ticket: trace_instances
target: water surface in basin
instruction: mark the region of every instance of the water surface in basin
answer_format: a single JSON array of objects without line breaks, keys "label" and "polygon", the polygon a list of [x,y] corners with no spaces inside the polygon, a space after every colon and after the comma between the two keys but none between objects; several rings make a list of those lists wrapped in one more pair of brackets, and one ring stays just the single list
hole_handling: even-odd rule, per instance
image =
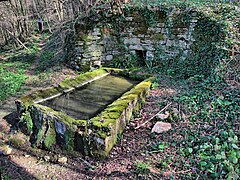
[{"label": "water surface in basin", "polygon": [[52,108],[57,111],[63,111],[68,115],[76,119],[86,120],[91,118],[104,109],[107,105],[111,103],[118,98],[124,93],[130,89],[140,81],[135,81],[124,77],[112,75],[109,75],[94,81],[84,86],[64,95],[58,97],[54,99],[46,101],[41,104]]}]

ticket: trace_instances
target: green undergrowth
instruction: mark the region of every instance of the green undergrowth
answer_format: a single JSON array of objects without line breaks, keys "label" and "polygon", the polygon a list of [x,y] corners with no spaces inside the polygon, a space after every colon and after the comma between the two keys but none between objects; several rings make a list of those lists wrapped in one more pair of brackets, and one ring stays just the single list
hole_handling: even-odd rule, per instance
[{"label": "green undergrowth", "polygon": [[[180,113],[177,117],[167,119],[173,126],[172,131],[162,134],[158,144],[154,144],[149,148],[155,153],[161,153],[161,158],[156,165],[162,172],[170,172],[170,177],[178,179],[240,179],[240,134],[239,125],[240,113],[239,96],[240,92],[239,87],[239,55],[236,53],[239,49],[240,42],[239,31],[239,20],[240,14],[239,7],[226,4],[217,4],[206,6],[202,3],[196,4],[189,3],[189,4],[179,2],[173,5],[181,10],[192,8],[196,10],[199,14],[197,25],[193,34],[195,41],[191,48],[192,52],[184,61],[177,59],[167,60],[161,58],[161,49],[158,49],[159,54],[152,62],[148,62],[144,70],[149,72],[165,74],[172,77],[170,84],[175,86],[178,93],[172,97],[165,97],[159,102],[159,106],[166,106],[166,102],[172,101]],[[190,14],[186,13],[184,20],[188,22]],[[169,1],[163,1],[164,3],[169,4]],[[154,85],[158,83],[161,85],[161,80]]]},{"label": "green undergrowth", "polygon": [[172,97],[167,97],[167,101],[172,101],[180,111],[179,115],[170,121],[174,127],[172,131],[163,134],[158,142],[160,145],[164,144],[164,148],[160,149],[158,144],[154,144],[151,148],[153,153],[162,153],[162,158],[156,166],[163,171],[167,171],[173,168],[175,172],[182,172],[177,174],[172,173],[171,177],[176,177],[181,179],[240,179],[240,135],[239,124],[240,114],[239,95],[240,91],[236,86],[232,86],[218,76],[215,76],[204,79],[198,77],[185,80],[172,80],[171,84],[178,88],[178,93]]},{"label": "green undergrowth", "polygon": [[35,57],[38,50],[36,46],[33,46],[29,47],[29,50],[21,50],[15,53],[3,54],[3,55],[7,56],[2,60],[0,62],[0,100],[4,100],[5,99],[9,96],[14,95],[17,93],[21,93],[19,91],[22,85],[24,85],[26,80],[28,77],[25,73],[27,69],[33,62]]},{"label": "green undergrowth", "polygon": [[5,171],[4,167],[0,166],[0,179],[3,180],[8,180],[11,178],[5,173],[4,169]]},{"label": "green undergrowth", "polygon": [[[239,51],[240,40],[239,31],[240,26],[239,22],[240,13],[238,4],[225,1],[219,1],[218,3],[211,1],[179,1],[136,1],[135,6],[126,6],[124,10],[124,15],[127,17],[133,11],[141,15],[142,21],[146,22],[146,29],[149,27],[155,27],[156,23],[163,20],[168,33],[169,38],[174,38],[178,40],[179,29],[177,28],[182,26],[189,28],[193,21],[197,24],[191,32],[194,40],[190,46],[190,50],[186,53],[181,46],[173,46],[169,47],[170,51],[174,50],[177,53],[171,58],[165,53],[166,49],[156,44],[155,48],[154,57],[152,60],[140,59],[134,55],[129,55],[124,58],[116,57],[108,65],[112,67],[124,68],[141,67],[145,70],[155,73],[159,73],[185,79],[197,75],[210,76],[224,69],[226,65],[232,65],[237,63],[237,60],[233,60],[229,55]],[[127,25],[123,16],[117,18],[118,24],[114,25],[111,30],[113,34],[117,36],[120,43],[123,38],[118,32],[124,23]],[[165,13],[166,17],[161,17],[160,21],[153,7],[155,6],[160,9],[161,12]],[[110,19],[101,17],[108,23],[112,25]],[[112,17],[114,23],[116,21],[116,17]]]},{"label": "green undergrowth", "polygon": [[156,4],[160,5],[164,4],[168,5],[185,4],[194,4],[196,6],[204,6],[208,5],[225,4],[232,4],[237,5],[238,3],[238,1],[222,0],[217,1],[215,0],[187,0],[183,1],[179,0],[148,0],[140,0],[142,1],[137,0],[133,0],[132,3],[136,5],[143,5],[141,4],[150,5],[156,5]]},{"label": "green undergrowth", "polygon": [[[62,68],[60,63],[55,63],[51,60],[54,56],[54,51],[46,50],[47,49],[41,50],[42,45],[48,37],[47,33],[42,35],[38,35],[30,37],[29,38],[28,42],[25,43],[27,48],[18,49],[14,49],[6,51],[0,52],[0,100],[2,101],[13,95],[18,97],[23,94],[25,90],[29,90],[29,86],[33,87],[44,86],[52,83],[50,76],[52,75]],[[26,86],[23,88],[21,87]]]}]

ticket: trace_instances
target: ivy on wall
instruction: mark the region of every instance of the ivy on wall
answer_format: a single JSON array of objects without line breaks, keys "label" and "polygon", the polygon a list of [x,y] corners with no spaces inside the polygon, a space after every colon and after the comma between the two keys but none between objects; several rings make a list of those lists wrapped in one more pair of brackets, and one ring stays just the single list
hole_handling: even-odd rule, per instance
[{"label": "ivy on wall", "polygon": [[[225,49],[230,49],[233,45],[232,39],[236,39],[235,35],[229,32],[229,20],[235,18],[239,15],[239,11],[236,11],[230,6],[222,4],[215,7],[204,7],[206,6],[197,7],[191,4],[186,4],[181,3],[169,6],[168,4],[157,6],[125,6],[123,14],[119,14],[109,9],[96,8],[91,10],[88,16],[77,20],[75,24],[76,34],[78,37],[80,32],[86,32],[97,26],[101,26],[103,30],[107,30],[110,35],[115,38],[116,43],[115,46],[123,54],[118,57],[128,54],[130,52],[124,47],[123,40],[123,33],[124,29],[133,25],[125,19],[129,16],[137,18],[136,14],[141,17],[141,22],[137,28],[135,29],[144,32],[144,27],[154,27],[157,22],[164,22],[165,26],[168,30],[168,36],[172,38],[178,34],[179,27],[189,27],[192,20],[197,19],[196,25],[192,32],[193,33],[194,43],[190,46],[191,51],[185,60],[181,58],[184,52],[182,51],[181,47],[172,47],[178,50],[179,53],[172,59],[164,59],[165,53],[160,46],[156,46],[155,58],[150,62],[145,62],[146,68],[147,68],[154,72],[159,72],[179,77],[186,78],[196,75],[201,75],[208,76],[215,72],[220,63],[221,59],[226,59],[229,52]],[[122,68],[129,68],[128,64],[137,65],[136,61],[136,57],[132,57],[124,59],[118,58],[115,57],[115,61],[111,62],[111,66],[119,67],[120,63]],[[234,27],[239,29],[239,21],[235,21],[238,22]],[[71,46],[67,49],[71,52]]]}]

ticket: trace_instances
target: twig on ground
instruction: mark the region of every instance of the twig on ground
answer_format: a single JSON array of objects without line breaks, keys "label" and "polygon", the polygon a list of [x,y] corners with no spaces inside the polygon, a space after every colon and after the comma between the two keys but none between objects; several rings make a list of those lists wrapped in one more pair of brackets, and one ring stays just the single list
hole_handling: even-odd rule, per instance
[{"label": "twig on ground", "polygon": [[158,115],[160,114],[158,113],[160,113],[167,109],[172,103],[167,104],[163,109],[162,109],[157,113],[154,115],[147,121],[141,124],[134,129],[136,130],[143,126],[149,122]]}]

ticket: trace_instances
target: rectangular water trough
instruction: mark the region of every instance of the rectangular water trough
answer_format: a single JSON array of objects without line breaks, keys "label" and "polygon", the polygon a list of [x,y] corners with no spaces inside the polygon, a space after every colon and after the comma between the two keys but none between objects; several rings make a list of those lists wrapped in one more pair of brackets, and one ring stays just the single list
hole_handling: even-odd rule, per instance
[{"label": "rectangular water trough", "polygon": [[58,147],[69,151],[76,150],[86,155],[91,155],[103,157],[108,156],[111,149],[116,142],[118,135],[122,133],[126,125],[129,121],[133,112],[139,109],[151,85],[151,83],[155,78],[147,74],[139,74],[124,70],[109,68],[103,68],[77,76],[73,79],[65,79],[56,87],[51,87],[21,98],[16,101],[17,108],[19,116],[30,135],[30,142],[35,146],[42,148],[53,150]]}]

